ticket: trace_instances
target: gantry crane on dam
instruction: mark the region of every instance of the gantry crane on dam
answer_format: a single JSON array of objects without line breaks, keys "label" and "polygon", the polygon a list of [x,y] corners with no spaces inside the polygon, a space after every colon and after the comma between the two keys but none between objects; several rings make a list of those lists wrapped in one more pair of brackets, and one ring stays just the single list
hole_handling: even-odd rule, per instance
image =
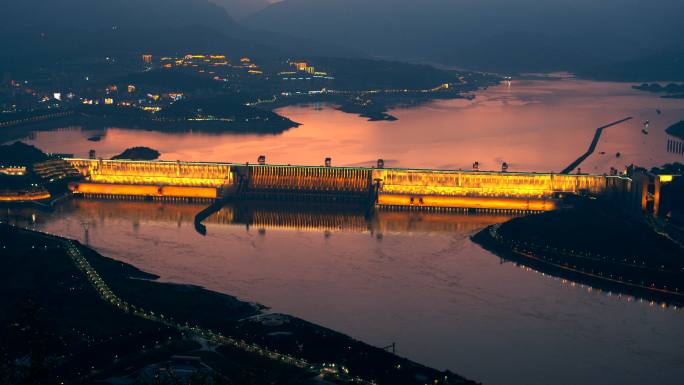
[{"label": "gantry crane on dam", "polygon": [[232,197],[247,200],[305,201],[365,204],[380,208],[442,210],[474,210],[535,212],[555,209],[564,195],[571,194],[615,195],[631,193],[631,179],[622,176],[606,175],[572,175],[499,171],[384,168],[382,162],[378,162],[378,167],[334,167],[328,163],[324,166],[297,166],[289,165],[247,164],[192,162],[66,159],[82,176],[82,180],[72,183],[70,187],[73,193],[81,196],[120,199],[182,200],[211,202]]}]

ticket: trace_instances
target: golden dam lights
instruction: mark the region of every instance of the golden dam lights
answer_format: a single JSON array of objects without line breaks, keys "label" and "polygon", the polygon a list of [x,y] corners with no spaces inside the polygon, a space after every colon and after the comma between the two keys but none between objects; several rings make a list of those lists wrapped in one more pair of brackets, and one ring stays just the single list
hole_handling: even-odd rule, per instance
[{"label": "golden dam lights", "polygon": [[503,210],[540,211],[549,211],[556,208],[556,202],[550,199],[538,199],[532,198],[528,199],[516,198],[463,197],[445,196],[434,196],[430,195],[422,196],[383,194],[379,194],[377,203],[381,206],[398,206],[444,208],[480,209]]},{"label": "golden dam lights", "polygon": [[74,183],[70,185],[71,191],[77,194],[106,195],[137,196],[181,198],[192,198],[217,199],[217,189],[209,187],[173,186],[139,185],[113,184],[91,183]]},{"label": "golden dam lights", "polygon": [[381,207],[448,208],[494,210],[545,211],[556,209],[559,195],[589,193],[594,194],[630,192],[632,182],[629,178],[601,175],[577,175],[444,170],[388,169],[354,167],[259,165],[218,163],[66,159],[86,180],[71,184],[72,191],[77,194],[92,195],[152,197],[161,198],[196,198],[212,200],[246,187],[246,191],[264,194],[313,194],[360,197],[364,200],[375,198],[375,203]]},{"label": "golden dam lights", "polygon": [[153,185],[166,185],[208,187],[217,188],[232,182],[231,166],[226,164],[151,161],[129,161],[107,160],[73,159],[66,160],[91,182],[112,184]]}]

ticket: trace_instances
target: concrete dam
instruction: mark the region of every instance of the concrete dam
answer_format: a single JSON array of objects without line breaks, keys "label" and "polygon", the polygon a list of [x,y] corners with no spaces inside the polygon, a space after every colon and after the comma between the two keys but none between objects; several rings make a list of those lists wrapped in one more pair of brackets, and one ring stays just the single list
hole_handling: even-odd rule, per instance
[{"label": "concrete dam", "polygon": [[78,171],[82,179],[69,185],[72,193],[88,198],[213,202],[241,200],[300,201],[350,203],[393,209],[460,210],[540,212],[556,209],[559,202],[566,194],[585,195],[630,194],[632,187],[631,179],[619,176],[597,175],[573,175],[561,174],[390,168],[341,167],[188,162],[75,159],[66,159],[67,163]]}]

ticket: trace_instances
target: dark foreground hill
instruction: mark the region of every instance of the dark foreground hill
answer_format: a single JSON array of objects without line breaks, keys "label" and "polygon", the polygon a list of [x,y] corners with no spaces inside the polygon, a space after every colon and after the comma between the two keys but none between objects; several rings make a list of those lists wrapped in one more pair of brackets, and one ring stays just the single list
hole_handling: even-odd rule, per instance
[{"label": "dark foreground hill", "polygon": [[92,384],[107,380],[122,384],[169,384],[188,383],[167,376],[174,373],[173,356],[191,356],[197,367],[192,384],[320,384],[322,378],[336,384],[365,383],[353,379],[358,377],[389,385],[438,384],[475,384],[449,372],[440,372],[409,361],[336,332],[285,315],[261,314],[262,307],[197,287],[155,282],[155,276],[140,271],[131,266],[106,258],[76,242],[0,224],[0,378],[1,384]]}]

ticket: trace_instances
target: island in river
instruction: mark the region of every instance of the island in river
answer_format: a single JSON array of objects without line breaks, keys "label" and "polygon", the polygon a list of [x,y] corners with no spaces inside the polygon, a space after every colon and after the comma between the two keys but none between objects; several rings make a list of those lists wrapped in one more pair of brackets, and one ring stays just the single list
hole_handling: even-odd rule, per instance
[{"label": "island in river", "polygon": [[631,87],[638,90],[654,93],[663,94],[662,98],[680,99],[684,98],[684,84],[670,83],[665,86],[658,83],[643,83],[643,84]]},{"label": "island in river", "polygon": [[114,160],[154,160],[159,158],[160,152],[154,149],[147,147],[133,147],[127,149],[120,154],[111,158]]}]

